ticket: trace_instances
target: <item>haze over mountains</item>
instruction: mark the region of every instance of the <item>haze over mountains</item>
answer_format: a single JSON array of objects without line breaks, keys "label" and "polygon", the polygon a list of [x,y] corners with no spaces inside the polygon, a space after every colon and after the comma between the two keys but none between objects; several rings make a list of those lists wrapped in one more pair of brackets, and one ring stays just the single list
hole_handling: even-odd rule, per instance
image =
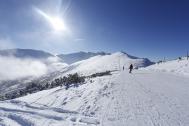
[{"label": "haze over mountains", "polygon": [[[23,58],[41,59],[46,59],[50,57],[57,57],[63,60],[64,63],[70,64],[74,63],[78,61],[84,60],[94,56],[100,55],[102,56],[106,55],[110,55],[112,53],[100,52],[84,52],[82,51],[73,53],[65,54],[61,54],[55,55],[48,52],[42,51],[43,50],[26,49],[8,49],[4,50],[0,50],[0,56],[7,57],[12,57],[24,59]],[[121,53],[124,53],[129,58],[134,59],[138,59],[138,57],[132,56],[124,52]]]},{"label": "haze over mountains", "polygon": [[[5,50],[0,50],[0,59],[2,70],[0,73],[1,77],[0,81],[1,80],[10,80],[19,78],[32,77],[32,76],[36,77],[40,76],[57,71],[59,71],[65,67],[67,67],[72,64],[80,61],[88,59],[92,57],[99,56],[90,60],[95,60],[92,62],[99,62],[105,60],[102,58],[107,57],[112,57],[115,55],[110,53],[100,52],[95,53],[91,52],[79,52],[68,54],[64,54],[54,55],[48,52],[43,51],[39,50],[29,49],[9,49]],[[125,56],[126,59],[131,60],[138,62],[139,63],[135,66],[138,67],[142,67],[147,66],[152,64],[154,63],[145,58],[139,58],[129,55],[128,54],[124,52],[120,52],[120,54]],[[115,57],[115,59],[119,58],[120,57]],[[109,64],[104,64],[107,65]]]},{"label": "haze over mountains", "polygon": [[66,53],[63,57],[63,55],[57,56],[45,51],[30,49],[9,49],[5,50],[0,50],[0,59],[1,67],[0,76],[1,76],[0,80],[13,80],[19,78],[34,77],[38,77],[52,72],[57,71],[65,67],[69,64],[78,61],[86,59],[96,55],[105,55],[105,53],[93,53],[87,52],[89,53],[81,52],[75,53],[66,55]]},{"label": "haze over mountains", "polygon": [[51,54],[40,50],[26,49],[8,49],[4,50],[0,50],[0,56],[9,57],[13,56],[11,57],[22,58],[29,58],[40,59],[40,58],[42,59],[47,58],[55,56]]},{"label": "haze over mountains", "polygon": [[[62,54],[56,56],[47,52],[42,51],[38,50],[24,49],[10,49],[8,50],[4,50],[0,51],[0,59],[1,67],[0,76],[1,76],[0,80],[0,84],[1,88],[0,89],[1,93],[12,91],[18,88],[21,88],[26,85],[33,81],[39,81],[43,80],[43,83],[47,82],[61,76],[71,73],[76,73],[88,75],[93,74],[97,72],[103,72],[108,70],[113,71],[122,69],[123,65],[122,67],[119,63],[125,61],[124,65],[126,69],[132,62],[136,68],[141,67],[146,67],[154,63],[145,58],[138,58],[127,54],[123,52],[118,52],[113,54],[101,52],[97,53],[87,52],[81,52],[70,54]],[[111,67],[115,65],[117,67]]]}]

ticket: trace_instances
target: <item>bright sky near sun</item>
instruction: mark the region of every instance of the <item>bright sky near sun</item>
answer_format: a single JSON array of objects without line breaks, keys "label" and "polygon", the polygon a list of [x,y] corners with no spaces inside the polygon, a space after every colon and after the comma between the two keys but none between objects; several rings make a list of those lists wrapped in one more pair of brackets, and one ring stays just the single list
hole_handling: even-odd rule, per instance
[{"label": "bright sky near sun", "polygon": [[189,50],[189,3],[185,0],[138,0],[96,0],[92,1],[86,0],[18,0],[0,0],[0,49],[13,48],[29,48],[38,49],[55,53],[67,53],[81,51],[104,51],[108,52],[123,51],[139,57],[145,57],[157,60],[164,57],[171,58],[175,58],[179,56],[185,55],[187,50]]},{"label": "bright sky near sun", "polygon": [[58,16],[56,17],[51,16],[47,14],[41,10],[37,8],[36,9],[35,8],[36,12],[43,16],[52,26],[54,29],[54,30],[59,31],[65,30],[65,24],[64,24],[62,19],[59,17]]},{"label": "bright sky near sun", "polygon": [[44,16],[44,18],[51,26],[55,31],[56,32],[61,32],[59,33],[64,32],[68,32],[68,29],[65,23],[64,22],[63,18],[61,16],[57,15],[50,15],[44,12],[38,8],[35,8],[36,12],[42,16],[43,18]]}]

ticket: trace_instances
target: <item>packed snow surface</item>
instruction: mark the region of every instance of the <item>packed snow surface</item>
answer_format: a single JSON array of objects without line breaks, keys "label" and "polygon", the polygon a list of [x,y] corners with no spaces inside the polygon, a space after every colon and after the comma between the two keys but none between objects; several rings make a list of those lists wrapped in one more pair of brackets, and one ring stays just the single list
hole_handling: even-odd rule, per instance
[{"label": "packed snow surface", "polygon": [[[123,65],[127,68],[131,61],[126,56],[120,57],[123,55],[118,53],[113,55],[116,60],[112,60],[109,56],[105,57],[98,56],[91,59],[73,64],[69,70],[72,72],[77,71],[86,75],[95,72],[107,70],[114,70],[111,75],[93,78],[88,80],[83,84],[76,88],[72,87],[67,90],[63,87],[59,87],[42,91],[12,100],[2,101],[0,103],[0,126],[75,126],[189,126],[189,77],[160,71],[152,70],[148,68],[144,69],[134,70],[132,74],[128,74],[128,69],[123,70],[121,69]],[[138,63],[135,59],[136,64]]]},{"label": "packed snow surface", "polygon": [[177,60],[179,59],[175,60],[167,61],[165,62],[153,65],[150,66],[145,69],[147,69],[157,71],[159,71],[173,73],[179,75],[189,76],[189,59],[188,61],[186,57],[185,57],[183,58],[181,59],[183,60]]}]

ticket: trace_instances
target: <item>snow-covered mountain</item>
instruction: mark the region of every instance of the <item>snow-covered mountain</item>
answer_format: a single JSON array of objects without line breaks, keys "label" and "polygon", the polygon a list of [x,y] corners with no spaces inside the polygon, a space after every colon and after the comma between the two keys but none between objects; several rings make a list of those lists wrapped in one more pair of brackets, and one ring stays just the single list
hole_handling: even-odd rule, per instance
[{"label": "snow-covered mountain", "polygon": [[39,50],[29,49],[7,49],[5,50],[0,50],[0,56],[8,57],[12,56],[10,57],[22,58],[26,58],[41,59],[46,59],[50,57],[54,57],[54,55],[50,54],[50,53]]},{"label": "snow-covered mountain", "polygon": [[188,61],[186,57],[182,57],[182,59],[171,60],[169,61],[157,63],[146,68],[145,69],[157,71],[167,72],[176,74],[189,76],[189,59]]},{"label": "snow-covered mountain", "polygon": [[[0,70],[1,68],[0,75],[0,85],[5,81],[9,83],[8,85],[12,84],[14,82],[19,82],[29,78],[29,80],[34,79],[32,78],[40,77],[46,74],[51,74],[51,73],[56,71],[56,72],[66,67],[68,65],[61,58],[50,53],[44,51],[31,49],[8,49],[4,50],[0,50]],[[79,53],[65,55],[67,59],[71,59],[73,63],[74,62],[82,60],[98,55],[105,55],[107,54],[102,52],[100,53],[93,53],[91,52],[87,53],[83,52],[79,52]],[[6,87],[6,83],[4,86]]]},{"label": "snow-covered mountain", "polygon": [[135,68],[144,67],[154,64],[151,61],[145,58],[139,58],[131,56],[123,52],[117,52],[110,55],[100,55],[92,57],[88,59],[84,60],[71,64],[68,68],[68,73],[72,73],[76,72],[87,75],[99,72],[102,72],[108,70],[112,71],[121,70],[123,67],[123,65],[126,69],[130,67],[128,66],[131,64],[133,64]]},{"label": "snow-covered mountain", "polygon": [[[0,103],[0,125],[5,126],[40,126],[44,125],[59,126],[126,126],[169,126],[189,126],[188,116],[189,118],[189,101],[185,99],[189,99],[189,85],[188,87],[189,77],[178,76],[167,72],[156,71],[148,68],[157,66],[153,65],[145,69],[135,69],[132,74],[129,74],[127,69],[122,70],[122,66],[128,67],[132,63],[136,67],[146,66],[146,60],[134,57],[121,52],[118,52],[110,55],[92,57],[88,59],[74,63],[54,75],[42,78],[43,80],[51,78],[51,79],[71,73],[77,72],[83,75],[90,75],[97,72],[108,71],[112,71],[110,75],[102,76],[101,77],[87,78],[86,82],[76,87],[70,87],[67,91],[64,86],[45,90],[12,100],[2,101]],[[165,68],[170,69],[173,64],[176,64],[176,61],[171,62]],[[182,61],[179,61],[178,64],[183,64]],[[161,67],[163,68],[163,63]]]},{"label": "snow-covered mountain", "polygon": [[39,50],[27,49],[9,49],[5,50],[0,50],[0,70],[1,68],[0,75],[0,83],[5,83],[1,81],[11,81],[16,82],[14,81],[30,78],[35,78],[58,70],[63,68],[68,65],[67,64],[62,62],[62,61],[59,57],[55,56],[54,55],[44,51]]},{"label": "snow-covered mountain", "polygon": [[[137,68],[140,67],[144,67],[153,64],[152,62],[144,58],[141,58],[133,57],[125,53],[121,52],[117,52],[110,55],[100,55],[92,57],[88,59],[77,62],[70,65],[66,65],[58,62],[52,62],[49,67],[47,64],[47,66],[48,70],[50,68],[52,69],[57,68],[53,71],[54,70],[50,70],[53,72],[49,72],[37,78],[33,78],[29,76],[29,79],[28,77],[11,81],[4,81],[0,82],[1,88],[0,87],[1,94],[4,93],[16,90],[18,88],[22,88],[28,84],[33,81],[43,84],[44,84],[57,78],[71,73],[77,73],[88,76],[89,75],[100,72],[109,71],[117,71],[121,70],[123,66],[126,68],[128,68],[131,63]],[[58,67],[58,64],[60,64],[60,67]]]},{"label": "snow-covered mountain", "polygon": [[110,55],[110,53],[100,52],[95,53],[91,52],[81,52],[83,51],[74,53],[66,54],[60,54],[56,56],[60,57],[63,61],[64,62],[68,64],[71,64],[79,61],[87,59],[94,56],[101,55],[101,56],[106,55]]}]

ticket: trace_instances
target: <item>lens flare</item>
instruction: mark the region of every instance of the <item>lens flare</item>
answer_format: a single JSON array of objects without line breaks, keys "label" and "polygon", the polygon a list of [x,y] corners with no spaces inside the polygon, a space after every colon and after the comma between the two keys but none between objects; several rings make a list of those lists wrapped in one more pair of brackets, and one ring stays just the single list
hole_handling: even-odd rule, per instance
[{"label": "lens flare", "polygon": [[40,15],[45,18],[45,19],[51,26],[54,30],[60,32],[64,31],[64,32],[68,31],[68,30],[63,20],[60,16],[52,16],[37,8],[35,8],[35,11]]}]

